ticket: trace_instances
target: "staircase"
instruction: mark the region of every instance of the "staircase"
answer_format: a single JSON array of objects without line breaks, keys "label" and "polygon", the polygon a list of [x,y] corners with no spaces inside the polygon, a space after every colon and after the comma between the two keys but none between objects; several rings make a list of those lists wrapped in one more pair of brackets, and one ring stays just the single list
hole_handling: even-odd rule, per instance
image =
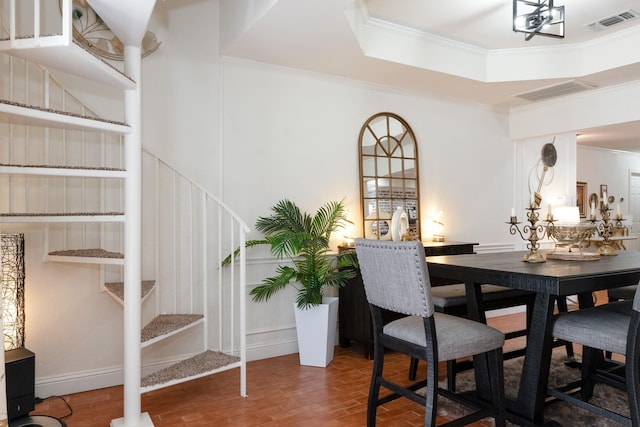
[{"label": "staircase", "polygon": [[[139,394],[229,369],[240,368],[240,394],[246,397],[245,295],[245,236],[248,231],[246,224],[216,197],[149,151],[143,150],[140,117],[140,48],[130,41],[132,34],[117,34],[125,43],[124,70],[120,70],[74,43],[71,28],[72,0],[61,0],[62,19],[41,9],[40,0],[6,0],[3,4],[3,22],[9,22],[0,35],[0,50],[2,73],[5,79],[0,96],[0,122],[6,125],[6,140],[0,141],[0,223],[43,225],[45,261],[100,265],[100,282],[96,288],[124,306],[124,418],[113,420],[111,426],[153,426],[149,415],[141,413]],[[123,92],[124,121],[102,118],[79,100],[50,73],[49,69],[68,72]],[[140,22],[126,13],[140,13],[148,19],[133,34],[143,34],[155,0],[142,0],[133,7],[123,0],[95,1],[91,5],[117,9],[105,11],[106,16],[118,16],[118,27],[133,28]],[[183,348],[176,348],[172,366],[154,359],[153,347],[188,331],[201,335],[202,351],[185,354]],[[222,259],[236,247],[242,248],[237,260],[227,269],[218,268]],[[51,35],[40,35],[41,28],[60,28]],[[25,31],[23,22],[33,23]]]}]

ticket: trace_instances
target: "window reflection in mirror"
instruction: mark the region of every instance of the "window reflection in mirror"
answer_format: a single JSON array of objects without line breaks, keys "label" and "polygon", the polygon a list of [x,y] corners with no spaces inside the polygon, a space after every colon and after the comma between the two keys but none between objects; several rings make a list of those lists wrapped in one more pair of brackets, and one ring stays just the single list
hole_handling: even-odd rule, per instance
[{"label": "window reflection in mirror", "polygon": [[367,120],[361,128],[359,139],[360,169],[360,184],[364,234],[366,238],[383,240],[420,239],[420,220],[419,195],[417,145],[414,133],[408,124],[400,117],[392,113],[378,113]]}]

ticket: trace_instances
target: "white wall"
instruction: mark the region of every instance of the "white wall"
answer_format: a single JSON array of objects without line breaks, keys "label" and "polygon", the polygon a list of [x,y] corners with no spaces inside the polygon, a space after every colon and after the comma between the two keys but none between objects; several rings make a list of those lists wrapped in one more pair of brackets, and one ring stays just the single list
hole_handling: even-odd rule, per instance
[{"label": "white wall", "polygon": [[[315,74],[259,64],[227,60],[224,66],[225,91],[224,96],[224,182],[225,200],[251,224],[278,200],[288,197],[307,209],[315,209],[328,200],[344,198],[361,234],[361,225],[358,176],[358,137],[361,125],[372,115],[384,111],[396,112],[412,126],[417,138],[420,166],[421,205],[425,222],[428,214],[444,208],[447,238],[458,240],[495,241],[505,240],[496,233],[504,219],[495,217],[496,212],[506,212],[511,204],[511,180],[513,173],[511,145],[507,138],[506,116],[474,106],[416,96],[393,90]],[[479,217],[486,224],[482,227],[476,227],[473,220]]]},{"label": "white wall", "polygon": [[[620,197],[625,199],[620,203],[621,211],[624,216],[630,212],[629,205],[630,196],[629,185],[629,175],[631,171],[640,171],[640,154],[616,151],[590,147],[578,146],[577,181],[587,182],[587,195],[594,193],[600,195],[600,185],[607,185],[607,194],[616,198],[616,204],[620,202]],[[640,249],[640,244],[637,240],[624,243],[627,248],[636,250]],[[636,236],[640,231],[635,224],[630,232]],[[639,219],[634,217],[636,224]],[[616,209],[615,204],[611,208]]]},{"label": "white wall", "polygon": [[[311,73],[234,60],[224,60],[224,200],[251,225],[258,216],[269,214],[269,208],[280,199],[290,198],[305,210],[314,211],[327,201],[345,199],[352,219],[357,225],[356,235],[361,235],[358,159],[358,137],[362,124],[373,114],[384,111],[398,113],[413,127],[419,149],[420,199],[424,221],[437,210],[444,209],[445,234],[449,240],[510,245],[511,237],[505,222],[512,204],[514,168],[512,146],[507,137],[506,116],[477,106],[415,96],[393,90]],[[279,294],[268,303],[250,304],[249,351],[255,358],[295,351],[295,332],[291,307],[292,293]],[[275,263],[264,253],[252,248],[248,256],[254,258],[249,267],[249,286],[255,286],[275,268]]]},{"label": "white wall", "polygon": [[221,92],[220,63],[218,56],[218,9],[216,1],[198,2],[165,2],[157,1],[148,29],[155,32],[161,45],[155,53],[143,59],[142,72],[143,145],[161,158],[169,160],[175,168],[215,193],[219,192],[219,154]]}]

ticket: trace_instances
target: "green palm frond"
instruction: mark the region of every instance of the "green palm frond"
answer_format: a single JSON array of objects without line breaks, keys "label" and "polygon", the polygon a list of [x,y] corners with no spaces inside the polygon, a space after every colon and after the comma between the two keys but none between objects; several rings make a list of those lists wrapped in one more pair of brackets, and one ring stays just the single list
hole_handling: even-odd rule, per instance
[{"label": "green palm frond", "polygon": [[296,271],[290,267],[284,266],[279,266],[276,271],[278,275],[270,278],[264,279],[262,284],[254,288],[250,291],[250,295],[253,297],[254,301],[265,301],[269,299],[277,292],[287,286],[296,275]]},{"label": "green palm frond", "polygon": [[[238,248],[234,250],[233,254],[229,254],[221,263],[221,266],[225,266],[230,264],[231,263],[231,259],[236,257],[238,256],[240,252],[240,248]],[[265,239],[261,240],[254,240],[246,241],[245,244],[245,248],[261,245],[269,244],[269,242]]]},{"label": "green palm frond", "polygon": [[[296,305],[302,309],[322,303],[323,290],[325,286],[344,286],[349,278],[356,276],[352,267],[357,265],[356,253],[335,256],[330,253],[329,241],[332,234],[348,221],[343,201],[333,201],[324,205],[312,216],[301,211],[297,205],[289,200],[284,199],[271,208],[271,215],[257,218],[256,229],[264,234],[264,240],[254,240],[247,242],[247,247],[263,244],[269,245],[271,253],[279,259],[288,258],[293,262],[293,267],[279,266],[276,270],[276,276],[264,279],[262,284],[251,290],[250,294],[255,301],[266,301],[277,292],[290,284],[299,283]],[[223,265],[230,263],[231,255],[223,260]]]}]

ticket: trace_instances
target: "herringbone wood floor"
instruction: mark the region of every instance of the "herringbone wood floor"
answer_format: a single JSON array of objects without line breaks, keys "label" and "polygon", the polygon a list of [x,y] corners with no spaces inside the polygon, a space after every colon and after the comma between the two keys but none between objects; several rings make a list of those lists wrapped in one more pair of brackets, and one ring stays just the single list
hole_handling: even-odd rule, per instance
[{"label": "herringbone wood floor", "polygon": [[[142,410],[149,413],[156,427],[265,426],[364,426],[366,422],[366,405],[372,362],[363,357],[361,349],[356,345],[345,349],[336,346],[334,361],[326,368],[300,366],[297,354],[250,362],[247,369],[247,398],[239,397],[239,370],[232,370],[145,394],[142,398]],[[69,427],[108,427],[111,420],[123,416],[122,387],[113,387],[64,396],[73,410],[73,415],[63,419]],[[378,410],[378,427],[419,426],[423,424],[424,411],[422,407],[406,399],[400,399],[385,405]],[[409,359],[402,355],[389,353],[385,366],[385,374],[403,381],[407,379]],[[33,414],[43,414],[62,418],[69,411],[60,399],[52,398],[38,404]],[[520,329],[524,323],[524,315],[517,314],[490,319],[490,324],[502,330]],[[479,422],[472,426],[487,426],[490,422]],[[523,343],[510,341],[508,345],[512,347]],[[424,364],[420,365],[419,375],[424,375]]]}]

